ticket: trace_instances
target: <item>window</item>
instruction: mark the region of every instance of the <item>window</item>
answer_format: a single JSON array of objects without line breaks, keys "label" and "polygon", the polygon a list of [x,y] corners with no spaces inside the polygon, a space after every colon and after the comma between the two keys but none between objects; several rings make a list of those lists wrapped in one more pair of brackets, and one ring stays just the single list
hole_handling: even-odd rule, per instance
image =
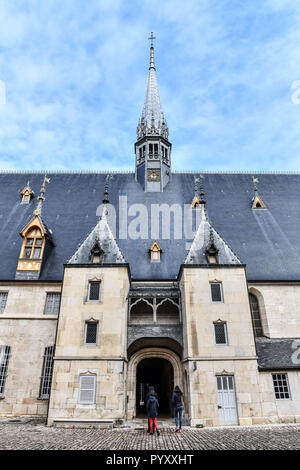
[{"label": "window", "polygon": [[80,377],[79,392],[79,403],[84,404],[94,404],[95,402],[96,388],[96,375],[81,375]]},{"label": "window", "polygon": [[103,258],[103,251],[100,247],[98,243],[96,242],[91,251],[90,255],[90,259],[92,263],[101,263]]},{"label": "window", "polygon": [[58,314],[59,312],[60,301],[61,295],[60,293],[47,293],[45,307],[44,314]]},{"label": "window", "polygon": [[213,282],[214,283],[210,283],[211,287],[211,296],[212,302],[223,302],[222,285],[221,283]]},{"label": "window", "polygon": [[0,313],[3,313],[5,309],[7,301],[8,293],[9,292],[0,292]]},{"label": "window", "polygon": [[250,293],[249,296],[250,304],[252,319],[253,328],[255,337],[261,337],[263,336],[263,332],[260,313],[259,303],[257,298],[254,294]]},{"label": "window", "polygon": [[227,327],[225,322],[216,322],[215,324],[214,322],[215,337],[215,341],[217,345],[226,345],[228,344],[227,335]]},{"label": "window", "polygon": [[45,348],[41,380],[40,385],[40,389],[39,398],[44,399],[48,399],[50,394],[51,382],[52,378],[53,362],[54,346],[50,346]]},{"label": "window", "polygon": [[0,397],[4,397],[4,390],[7,373],[9,357],[10,357],[10,346],[6,346],[2,345],[1,347],[0,345]]},{"label": "window", "polygon": [[290,393],[287,374],[285,373],[275,373],[277,374],[272,374],[275,396],[276,399],[289,399],[291,398]]},{"label": "window", "polygon": [[149,253],[150,251],[150,255],[151,261],[158,262],[160,262],[161,252],[162,251],[158,243],[155,241],[150,248]]},{"label": "window", "polygon": [[28,204],[30,202],[31,198],[33,195],[33,193],[30,187],[29,186],[29,181],[27,185],[22,191],[21,194],[22,198],[21,203]]},{"label": "window", "polygon": [[96,345],[97,343],[98,326],[98,322],[96,321],[87,321],[85,324],[85,344],[91,344]]},{"label": "window", "polygon": [[91,301],[98,301],[100,297],[100,282],[98,281],[92,281],[90,282],[89,283],[89,287],[88,300]]},{"label": "window", "polygon": [[28,232],[24,240],[23,248],[22,252],[21,257],[27,259],[40,259],[41,257],[43,245],[43,240],[42,235],[39,229],[38,228],[34,228]]},{"label": "window", "polygon": [[253,203],[252,208],[255,209],[265,209],[265,206],[263,202],[259,196],[257,195],[256,195],[253,201]]},{"label": "window", "polygon": [[152,158],[153,158],[153,144],[149,144],[149,157]]}]

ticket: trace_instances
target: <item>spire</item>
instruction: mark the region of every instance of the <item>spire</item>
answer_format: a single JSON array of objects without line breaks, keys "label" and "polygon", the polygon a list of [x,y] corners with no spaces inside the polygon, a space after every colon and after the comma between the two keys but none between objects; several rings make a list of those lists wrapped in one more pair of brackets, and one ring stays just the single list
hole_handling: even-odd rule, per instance
[{"label": "spire", "polygon": [[42,215],[42,205],[45,199],[46,185],[46,183],[50,183],[50,178],[47,178],[45,174],[45,176],[40,190],[40,193],[38,197],[38,202],[37,207],[34,211],[34,215]]},{"label": "spire", "polygon": [[139,121],[137,129],[137,140],[138,140],[147,135],[159,135],[167,139],[169,134],[167,124],[162,111],[158,89],[156,74],[154,55],[154,48],[153,41],[155,38],[152,31],[150,37],[147,39],[151,40],[150,51],[150,62],[147,85],[143,108],[141,118]]}]

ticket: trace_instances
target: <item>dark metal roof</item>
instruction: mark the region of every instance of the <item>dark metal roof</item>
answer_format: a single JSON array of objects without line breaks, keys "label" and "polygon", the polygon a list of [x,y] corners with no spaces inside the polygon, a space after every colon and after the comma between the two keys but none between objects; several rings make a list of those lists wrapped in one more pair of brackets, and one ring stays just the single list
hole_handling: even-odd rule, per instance
[{"label": "dark metal roof", "polygon": [[[253,187],[250,173],[205,173],[204,185],[207,212],[210,222],[231,249],[246,266],[248,279],[292,281],[300,279],[300,174],[287,174],[265,173],[259,174],[259,193],[267,209],[252,210]],[[55,247],[53,247],[43,268],[40,279],[45,280],[58,280],[62,278],[63,267],[96,224],[98,219],[96,211],[102,200],[105,183],[106,173],[58,173],[51,173],[51,181],[47,188],[46,199],[43,204],[43,220],[51,230]],[[145,193],[135,180],[133,173],[115,173],[110,183],[110,203],[116,207],[117,215],[117,243],[126,261],[130,266],[133,279],[175,279],[178,274],[180,266],[185,261],[192,239],[174,239],[174,231],[171,229],[171,239],[156,237],[162,250],[161,263],[150,262],[149,249],[154,240],[150,235],[151,226],[149,222],[149,239],[133,239],[119,237],[119,196],[126,196],[128,207],[134,204],[144,204],[150,213],[150,204],[191,204],[194,196],[194,176],[200,173],[173,173],[171,181],[161,193]],[[20,192],[29,180],[31,188],[38,194],[45,173],[13,173],[2,172],[0,176],[0,279],[7,280],[14,279],[21,243],[20,231],[30,219],[36,204],[35,198],[28,204],[20,204],[21,199]],[[128,224],[135,218],[128,216]],[[124,217],[124,209],[120,216]]]},{"label": "dark metal roof", "polygon": [[260,370],[266,370],[295,369],[300,369],[300,343],[299,339],[288,338],[280,339],[256,338],[256,346],[258,358],[258,365]]}]

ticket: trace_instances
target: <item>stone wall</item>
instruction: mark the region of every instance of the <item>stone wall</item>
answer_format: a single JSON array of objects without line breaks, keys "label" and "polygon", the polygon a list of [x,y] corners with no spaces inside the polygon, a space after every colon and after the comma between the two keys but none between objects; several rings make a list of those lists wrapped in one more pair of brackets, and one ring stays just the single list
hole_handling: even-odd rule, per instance
[{"label": "stone wall", "polygon": [[[66,419],[74,420],[85,419],[117,419],[124,416],[125,396],[124,375],[127,346],[127,298],[129,287],[128,273],[126,268],[102,267],[74,267],[65,269],[58,329],[52,386],[49,411],[49,425],[57,420]],[[79,375],[86,373],[97,374],[96,402],[92,405],[83,405],[78,403]],[[84,340],[85,322],[91,319],[98,321],[98,340],[96,345],[85,345]],[[100,296],[100,301],[87,301],[88,283],[96,280],[101,281]]]},{"label": "stone wall", "polygon": [[291,338],[300,337],[300,285],[296,284],[264,283],[249,283],[249,291],[256,295],[258,299],[260,308],[263,329],[266,336],[273,338]]},{"label": "stone wall", "polygon": [[[182,275],[181,286],[183,305],[184,357],[186,370],[189,381],[189,417],[191,425],[202,424],[209,426],[219,425],[216,375],[221,374],[234,375],[236,387],[236,395],[238,407],[239,424],[252,424],[258,418],[262,416],[256,354],[245,272],[243,267],[219,268],[185,268]],[[214,323],[219,319],[226,322],[228,335],[228,345],[215,345]],[[216,303],[212,302],[210,282],[222,282],[224,302]]]},{"label": "stone wall", "polygon": [[45,347],[54,345],[57,320],[57,315],[43,315],[47,292],[60,292],[60,284],[37,283],[33,284],[22,283],[14,284],[0,285],[0,290],[9,292],[5,310],[0,316],[0,344],[10,346],[10,355],[4,392],[4,398],[0,399],[0,416],[47,416],[48,400],[39,400],[40,381],[42,370]]}]

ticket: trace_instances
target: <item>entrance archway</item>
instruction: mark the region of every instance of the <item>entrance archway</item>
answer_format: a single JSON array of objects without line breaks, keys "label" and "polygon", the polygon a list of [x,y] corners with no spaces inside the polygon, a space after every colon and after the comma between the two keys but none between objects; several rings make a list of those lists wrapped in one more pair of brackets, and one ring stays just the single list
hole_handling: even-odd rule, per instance
[{"label": "entrance archway", "polygon": [[136,417],[144,417],[146,414],[146,396],[149,390],[149,385],[153,385],[158,396],[159,404],[159,413],[160,417],[168,417],[172,414],[171,405],[171,401],[172,391],[174,387],[174,376],[172,364],[167,360],[162,358],[146,358],[138,363],[136,375]]},{"label": "entrance archway", "polygon": [[[163,378],[163,381],[168,382],[167,388],[173,387],[173,385],[178,385],[183,391],[183,379],[181,362],[179,356],[173,351],[168,349],[156,347],[143,348],[133,353],[128,363],[127,376],[127,419],[132,419],[137,417],[137,410],[139,415],[144,410],[139,408],[136,399],[140,397],[137,393],[137,382],[144,383],[141,379],[148,375],[149,378],[153,377],[153,372],[161,376],[162,378],[163,371],[167,372],[169,379]],[[167,402],[163,400],[163,409],[166,410],[165,414],[169,414]],[[157,390],[165,384],[163,383],[156,383]],[[154,368],[158,365],[159,369]],[[145,361],[146,359],[150,359],[150,361]],[[158,370],[162,371],[158,374]],[[154,383],[150,385],[156,385]],[[158,360],[157,362],[153,360]]]}]

